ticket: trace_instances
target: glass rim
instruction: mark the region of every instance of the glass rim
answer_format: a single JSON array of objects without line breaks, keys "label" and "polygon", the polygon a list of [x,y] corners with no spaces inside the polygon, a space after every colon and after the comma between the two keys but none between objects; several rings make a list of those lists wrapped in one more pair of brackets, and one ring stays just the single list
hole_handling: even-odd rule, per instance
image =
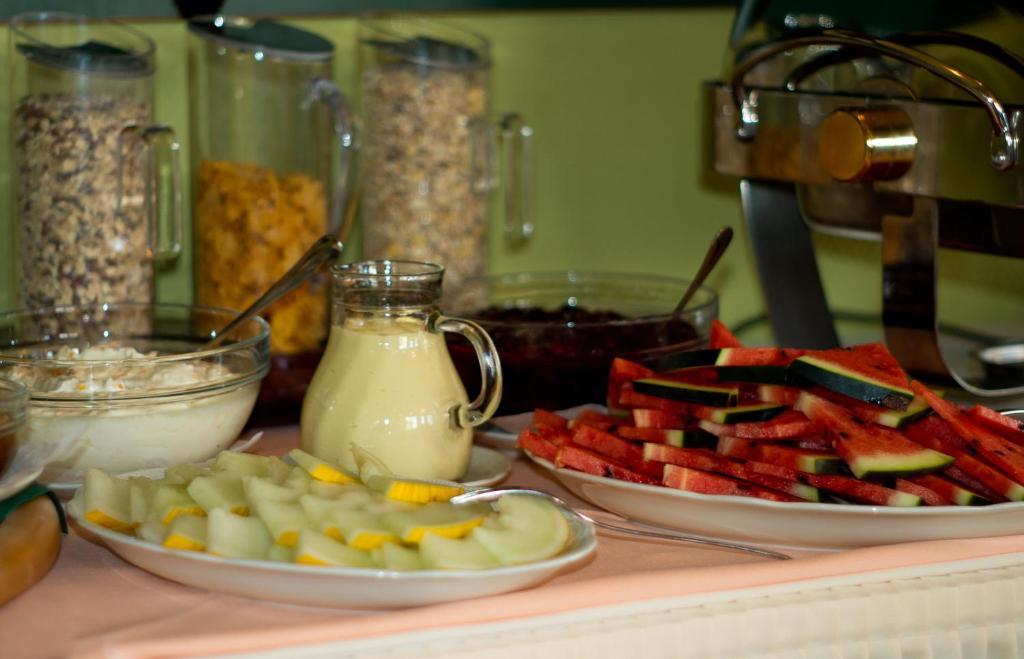
[{"label": "glass rim", "polygon": [[101,19],[71,12],[45,11],[30,11],[18,13],[9,20],[8,25],[10,30],[19,37],[42,46],[53,46],[53,44],[42,40],[26,31],[30,26],[37,25],[62,23],[108,27],[118,30],[140,41],[145,48],[121,55],[117,54],[108,55],[109,57],[140,58],[153,59],[155,55],[156,45],[152,39],[142,32],[122,22],[112,19]]},{"label": "glass rim", "polygon": [[[343,277],[357,279],[361,278],[374,280],[397,279],[406,280],[434,278],[442,278],[445,271],[444,266],[432,262],[395,259],[383,259],[375,260],[371,259],[333,265],[329,270],[334,278]],[[360,272],[355,268],[369,266],[383,266],[384,272]],[[392,266],[409,266],[412,271],[390,271]]]},{"label": "glass rim", "polygon": [[[412,35],[403,33],[391,26],[396,23],[416,25],[433,26],[463,36],[468,43],[463,44],[473,49],[480,57],[480,61],[472,65],[447,65],[443,62],[425,57],[412,57],[407,61],[420,65],[441,68],[478,69],[491,67],[491,40],[478,32],[452,24],[446,21],[420,16],[409,16],[392,12],[368,12],[357,16],[357,24],[360,29],[371,31],[397,41],[408,40]],[[358,45],[364,45],[361,37]]]},{"label": "glass rim", "polygon": [[[188,310],[223,314],[228,321],[237,316],[239,312],[223,308],[184,304],[116,302],[87,305],[69,305],[35,308],[24,308],[0,313],[0,323],[19,317],[30,317],[45,314],[51,318],[75,311],[130,309],[149,308],[155,310]],[[254,335],[210,349],[133,359],[132,362],[141,365],[164,364],[188,361],[231,353],[255,346],[264,341],[269,341],[270,325],[261,317],[255,316],[247,322],[254,322],[259,329]],[[24,365],[33,367],[78,368],[101,366],[112,366],[124,363],[125,359],[71,360],[30,358],[6,355],[5,351],[13,347],[0,345],[0,364]],[[214,335],[207,337],[194,337],[213,339]]]},{"label": "glass rim", "polygon": [[[533,271],[486,275],[463,282],[463,287],[467,288],[475,285],[528,283],[532,281],[566,285],[571,285],[587,279],[616,281],[623,284],[630,283],[642,286],[646,284],[658,284],[678,288],[679,298],[690,283],[690,279],[666,275],[605,271],[577,270]],[[615,320],[573,322],[573,328],[619,327],[647,323],[663,322],[672,318],[688,319],[718,307],[718,292],[705,284],[700,286],[697,293],[684,310],[677,314],[671,311]],[[452,312],[490,327],[566,327],[565,320],[516,321],[480,319],[475,321],[474,313],[464,309],[453,308]]]}]

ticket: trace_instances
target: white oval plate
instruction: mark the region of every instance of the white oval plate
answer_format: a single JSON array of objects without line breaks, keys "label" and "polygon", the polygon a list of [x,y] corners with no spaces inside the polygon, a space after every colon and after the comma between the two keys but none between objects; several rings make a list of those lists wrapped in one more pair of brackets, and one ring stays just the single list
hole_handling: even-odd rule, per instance
[{"label": "white oval plate", "polygon": [[359,609],[385,609],[411,607],[488,596],[527,588],[538,584],[582,562],[595,551],[597,543],[593,525],[576,515],[565,511],[573,533],[573,542],[568,549],[557,557],[535,563],[484,570],[450,570],[391,571],[358,568],[320,567],[250,560],[228,559],[202,553],[168,549],[90,523],[79,514],[77,500],[68,505],[68,513],[78,526],[97,536],[113,552],[131,564],[159,576],[182,584],[234,595],[294,604]]},{"label": "white oval plate", "polygon": [[526,452],[533,461],[552,473],[555,478],[577,496],[620,516],[652,525],[714,538],[780,546],[835,549],[941,539],[984,537],[1024,533],[1024,502],[1011,502],[975,507],[946,506],[898,507],[800,502],[785,503],[747,497],[696,494],[666,487],[637,484],[556,467],[550,462]]}]

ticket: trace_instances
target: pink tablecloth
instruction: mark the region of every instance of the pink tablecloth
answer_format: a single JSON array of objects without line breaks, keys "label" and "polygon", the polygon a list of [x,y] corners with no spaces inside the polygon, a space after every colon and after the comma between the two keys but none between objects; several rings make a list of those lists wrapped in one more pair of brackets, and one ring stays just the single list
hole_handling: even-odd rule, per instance
[{"label": "pink tablecloth", "polygon": [[[797,560],[781,562],[749,555],[665,541],[639,539],[601,533],[597,558],[580,569],[559,576],[537,589],[478,600],[393,612],[369,612],[314,609],[251,600],[187,587],[151,575],[128,564],[105,549],[73,535],[67,537],[56,567],[41,583],[0,610],[0,654],[6,657],[83,656],[150,657],[237,651],[397,633],[423,629],[523,618],[618,603],[744,588],[1024,552],[1024,536],[921,543],[864,549],[832,554],[793,552]],[[507,483],[539,487],[571,497],[533,465],[518,460]],[[296,439],[294,429],[274,430],[259,450],[278,453]]]}]

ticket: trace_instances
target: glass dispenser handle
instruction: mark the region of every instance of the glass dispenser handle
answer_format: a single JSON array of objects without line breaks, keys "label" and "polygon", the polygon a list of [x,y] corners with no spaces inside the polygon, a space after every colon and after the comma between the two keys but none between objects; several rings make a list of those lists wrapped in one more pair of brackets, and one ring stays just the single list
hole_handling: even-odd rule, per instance
[{"label": "glass dispenser handle", "polygon": [[431,331],[449,332],[461,335],[470,341],[477,355],[480,367],[482,387],[476,398],[468,405],[460,405],[452,410],[453,422],[460,428],[476,427],[488,421],[497,409],[502,395],[503,383],[500,359],[496,348],[490,336],[477,324],[467,320],[439,315],[433,316],[428,326]]},{"label": "glass dispenser handle", "polygon": [[533,130],[518,113],[507,113],[502,116],[498,125],[501,163],[501,172],[504,218],[504,232],[507,243],[513,246],[518,246],[529,240],[534,231],[534,224],[532,198],[532,144]]},{"label": "glass dispenser handle", "polygon": [[[180,162],[180,145],[171,126],[164,124],[141,125],[129,124],[123,128],[119,136],[118,184],[116,210],[121,213],[125,195],[125,169],[127,158],[127,136],[134,135],[142,140],[146,157],[144,199],[146,212],[149,256],[158,264],[173,262],[180,254],[182,248],[183,230],[182,180]],[[170,217],[170,239],[165,244],[162,238],[163,217]]]},{"label": "glass dispenser handle", "polygon": [[356,149],[354,120],[347,98],[334,82],[325,78],[315,78],[311,81],[306,103],[322,102],[326,104],[332,113],[333,121],[333,128],[338,144],[338,162],[336,174],[336,181],[332,194],[331,206],[329,211],[328,233],[339,235],[342,241],[347,240],[348,224],[347,219],[350,215],[349,198],[351,188],[352,164],[353,153]]}]

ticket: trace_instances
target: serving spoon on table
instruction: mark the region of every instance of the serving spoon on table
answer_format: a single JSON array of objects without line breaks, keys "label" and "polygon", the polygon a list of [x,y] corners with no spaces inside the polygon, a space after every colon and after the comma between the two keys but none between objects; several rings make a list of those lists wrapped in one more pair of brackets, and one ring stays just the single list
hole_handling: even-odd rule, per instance
[{"label": "serving spoon on table", "polygon": [[[451,498],[448,502],[454,505],[461,505],[480,502],[492,502],[508,494],[538,496],[548,500],[557,507],[581,518],[600,528],[622,534],[683,542],[720,548],[749,553],[779,560],[791,560],[792,557],[786,554],[754,546],[694,536],[667,530],[641,529],[613,524],[597,520],[592,517],[573,508],[563,500],[549,493],[539,490],[511,487],[503,487],[469,491]],[[622,518],[628,522],[633,522],[627,518]]]},{"label": "serving spoon on table", "polygon": [[673,315],[679,315],[699,289],[725,252],[730,243],[734,233],[731,227],[725,226],[716,233],[706,252],[700,267],[674,309]]},{"label": "serving spoon on table", "polygon": [[207,350],[215,348],[233,331],[282,297],[301,285],[330,262],[337,261],[344,249],[344,243],[334,234],[326,234],[318,239],[300,258],[295,264],[248,307],[222,328],[212,333],[212,338],[203,345],[199,350]]}]

